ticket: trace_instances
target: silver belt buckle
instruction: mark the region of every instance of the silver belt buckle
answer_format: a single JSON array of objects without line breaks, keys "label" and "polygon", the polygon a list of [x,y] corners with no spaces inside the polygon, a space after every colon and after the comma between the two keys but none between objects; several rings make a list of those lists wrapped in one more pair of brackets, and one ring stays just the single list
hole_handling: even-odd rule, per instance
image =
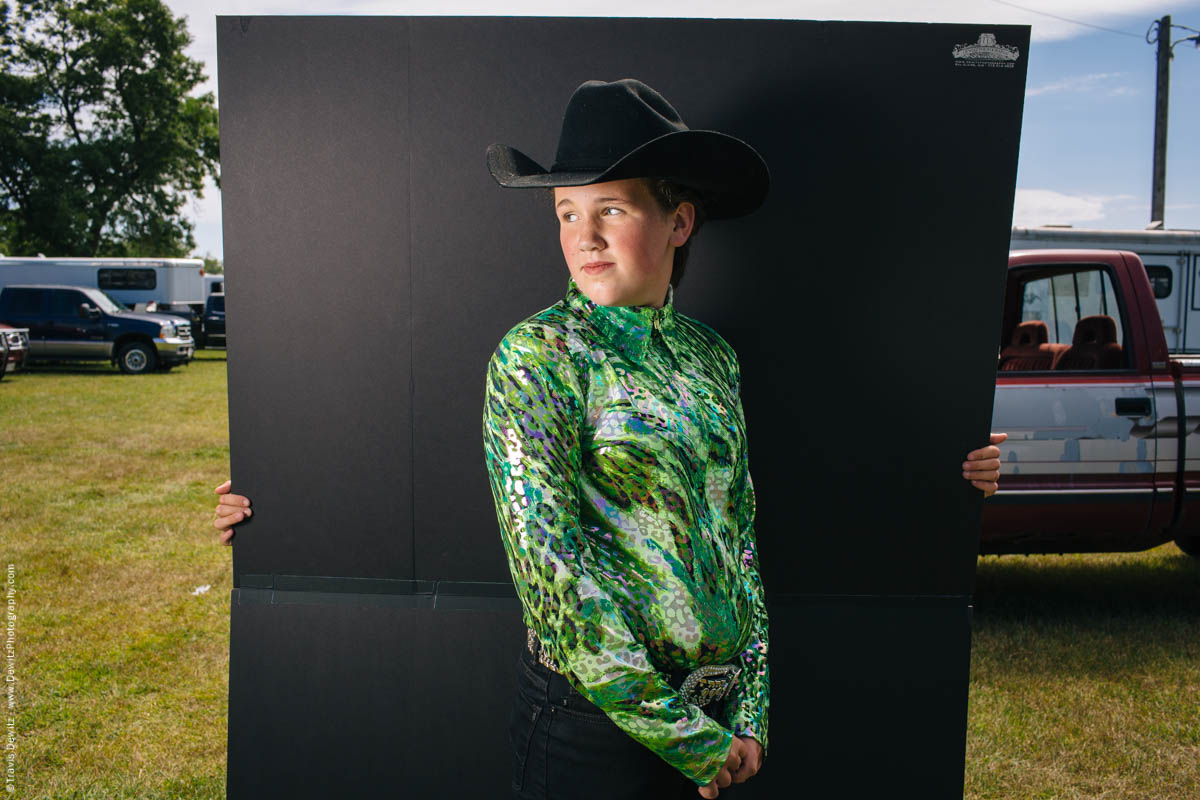
[{"label": "silver belt buckle", "polygon": [[562,674],[551,658],[549,653],[543,648],[537,638],[535,631],[531,628],[527,628],[527,647],[530,653],[535,655],[540,663],[552,671]]},{"label": "silver belt buckle", "polygon": [[734,685],[737,677],[740,673],[740,668],[731,664],[701,666],[689,673],[682,683],[680,693],[688,702],[698,706],[704,706],[726,697]]}]

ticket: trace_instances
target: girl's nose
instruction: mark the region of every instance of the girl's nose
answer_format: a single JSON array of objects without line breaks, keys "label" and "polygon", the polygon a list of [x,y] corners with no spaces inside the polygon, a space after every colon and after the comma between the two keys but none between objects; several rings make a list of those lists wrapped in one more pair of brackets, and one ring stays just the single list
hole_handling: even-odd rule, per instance
[{"label": "girl's nose", "polygon": [[581,221],[579,232],[578,246],[580,250],[592,250],[601,249],[604,245],[604,241],[596,225],[589,221]]}]

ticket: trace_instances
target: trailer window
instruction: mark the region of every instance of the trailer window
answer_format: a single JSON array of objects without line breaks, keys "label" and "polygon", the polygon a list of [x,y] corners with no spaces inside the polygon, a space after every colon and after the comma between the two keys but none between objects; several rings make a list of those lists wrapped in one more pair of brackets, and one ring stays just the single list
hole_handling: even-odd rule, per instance
[{"label": "trailer window", "polygon": [[1153,294],[1156,299],[1161,299],[1169,297],[1172,292],[1172,280],[1173,274],[1171,268],[1164,266],[1158,266],[1146,265],[1146,270],[1153,289]]},{"label": "trailer window", "polygon": [[151,268],[101,268],[98,272],[98,288],[105,290],[152,290],[156,288],[156,271]]}]

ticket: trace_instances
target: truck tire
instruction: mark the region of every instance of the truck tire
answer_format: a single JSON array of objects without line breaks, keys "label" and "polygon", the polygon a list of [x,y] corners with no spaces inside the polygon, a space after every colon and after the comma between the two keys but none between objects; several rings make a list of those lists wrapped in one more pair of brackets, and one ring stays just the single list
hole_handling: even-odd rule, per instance
[{"label": "truck tire", "polygon": [[157,356],[152,347],[142,342],[135,341],[123,346],[118,353],[117,362],[121,371],[126,374],[145,374],[153,371],[157,365]]},{"label": "truck tire", "polygon": [[1200,558],[1200,536],[1192,535],[1184,535],[1175,539],[1175,542],[1180,549],[1187,554],[1195,558]]}]

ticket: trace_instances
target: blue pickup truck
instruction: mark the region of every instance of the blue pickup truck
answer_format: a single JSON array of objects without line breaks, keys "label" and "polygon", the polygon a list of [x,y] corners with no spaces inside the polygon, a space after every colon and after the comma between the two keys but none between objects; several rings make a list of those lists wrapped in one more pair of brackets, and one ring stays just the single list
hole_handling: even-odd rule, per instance
[{"label": "blue pickup truck", "polygon": [[187,363],[193,358],[195,346],[188,322],[167,314],[131,312],[97,288],[48,284],[6,285],[0,292],[0,323],[29,329],[29,361],[54,361],[107,360],[117,365],[125,374],[142,374]]}]

